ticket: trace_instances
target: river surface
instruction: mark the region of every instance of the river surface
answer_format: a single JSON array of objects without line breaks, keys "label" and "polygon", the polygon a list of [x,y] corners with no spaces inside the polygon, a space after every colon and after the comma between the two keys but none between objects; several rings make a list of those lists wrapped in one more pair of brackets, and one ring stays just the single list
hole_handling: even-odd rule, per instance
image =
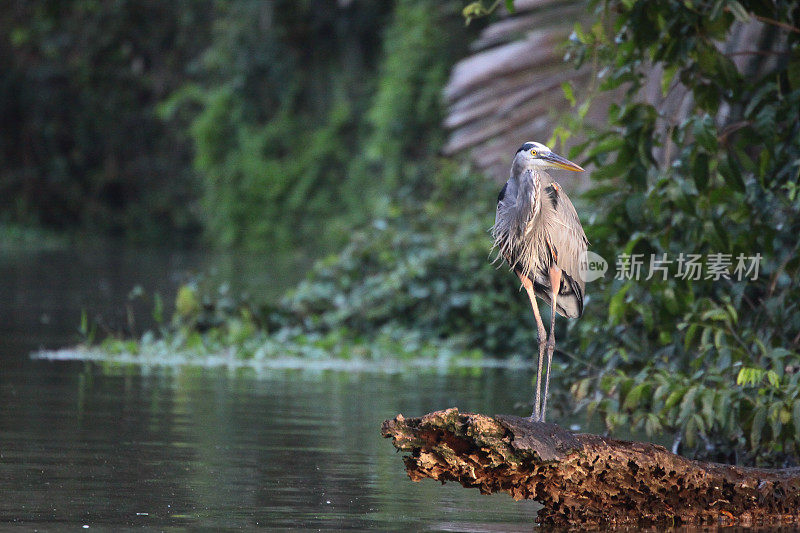
[{"label": "river surface", "polygon": [[[482,496],[475,490],[427,481],[412,483],[405,474],[401,457],[379,432],[381,422],[400,413],[410,416],[453,406],[488,413],[522,414],[532,375],[521,371],[487,370],[440,374],[434,370],[400,374],[332,372],[315,369],[261,372],[183,367],[154,369],[100,363],[31,361],[30,352],[75,343],[82,310],[114,328],[147,328],[146,298],[130,299],[131,288],[139,284],[145,294],[160,293],[167,303],[190,271],[198,271],[238,280],[258,298],[276,298],[299,271],[291,266],[256,280],[247,276],[255,259],[212,257],[206,254],[129,250],[103,247],[95,250],[0,253],[0,524],[24,525],[26,529],[114,529],[139,526],[158,530],[278,528],[378,530],[531,531],[537,507],[534,502],[515,502],[505,495]],[[127,306],[138,307],[133,325],[128,317]]]}]

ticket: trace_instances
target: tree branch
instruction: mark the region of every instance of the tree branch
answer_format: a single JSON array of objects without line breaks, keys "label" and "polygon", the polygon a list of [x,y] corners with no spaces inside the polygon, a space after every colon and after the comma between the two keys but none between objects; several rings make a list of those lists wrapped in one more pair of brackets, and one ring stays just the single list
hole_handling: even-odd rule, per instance
[{"label": "tree branch", "polygon": [[648,443],[620,441],[589,434],[574,434],[553,424],[535,423],[526,418],[503,415],[490,416],[460,412],[455,408],[407,419],[400,415],[383,423],[382,434],[399,450],[410,453],[403,458],[409,477],[414,481],[429,478],[443,481],[456,481],[467,487],[476,487],[483,493],[506,492],[516,499],[533,499],[543,504],[537,519],[540,523],[561,526],[586,527],[602,525],[693,524],[753,525],[798,522],[800,518],[800,468],[780,470],[748,468],[695,461],[670,453],[664,447]]}]

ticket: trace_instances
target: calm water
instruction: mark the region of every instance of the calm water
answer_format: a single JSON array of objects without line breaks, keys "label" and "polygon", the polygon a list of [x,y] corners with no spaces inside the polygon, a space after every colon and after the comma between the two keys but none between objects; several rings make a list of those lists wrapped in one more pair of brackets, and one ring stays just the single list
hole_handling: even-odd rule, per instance
[{"label": "calm water", "polygon": [[[432,482],[412,483],[404,473],[401,457],[379,433],[380,422],[401,412],[410,417],[454,405],[466,410],[522,414],[518,404],[529,392],[530,374],[495,370],[446,376],[433,374],[403,375],[350,374],[338,372],[290,371],[262,374],[184,368],[147,371],[136,368],[81,363],[30,361],[30,350],[73,343],[81,309],[107,318],[109,324],[126,320],[124,310],[131,287],[137,284],[167,296],[184,278],[186,270],[209,268],[202,255],[105,251],[55,252],[0,256],[0,492],[0,524],[23,524],[29,528],[110,529],[126,526],[178,529],[204,527],[211,529],[265,527],[317,529],[382,529],[476,531],[531,530],[537,507],[534,502],[514,502],[505,495],[482,496],[475,490]],[[275,297],[286,283],[278,274],[248,283],[248,289],[263,297]],[[221,275],[247,270],[247,261],[227,259]]]}]

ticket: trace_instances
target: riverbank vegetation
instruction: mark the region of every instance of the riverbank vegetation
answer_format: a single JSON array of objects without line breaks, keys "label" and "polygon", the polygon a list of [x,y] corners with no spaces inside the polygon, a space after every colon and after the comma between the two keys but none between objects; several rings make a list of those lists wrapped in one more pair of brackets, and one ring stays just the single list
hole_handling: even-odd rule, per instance
[{"label": "riverbank vegetation", "polygon": [[[508,270],[491,263],[489,234],[498,186],[471,170],[467,162],[437,157],[443,141],[441,91],[453,62],[464,54],[484,18],[464,29],[460,2],[411,1],[391,3],[352,2],[346,7],[309,8],[305,3],[194,3],[191,9],[164,6],[162,37],[171,43],[192,41],[173,55],[157,56],[107,25],[108,7],[90,2],[32,8],[26,3],[2,16],[18,25],[7,43],[12,73],[5,90],[33,83],[23,58],[57,71],[73,93],[63,93],[46,77],[33,80],[76,102],[50,128],[28,116],[21,127],[51,132],[41,153],[57,149],[64,130],[86,133],[70,136],[70,150],[40,159],[6,159],[14,205],[4,205],[5,218],[49,224],[49,196],[22,193],[45,176],[65,211],[54,218],[141,236],[164,226],[218,245],[265,250],[265,256],[310,243],[322,256],[302,282],[277,303],[245,301],[196,280],[176,294],[172,319],[159,310],[156,330],[136,342],[115,337],[100,342],[110,352],[178,351],[206,355],[225,351],[241,358],[307,357],[472,359],[485,357],[529,359],[537,344],[529,305]],[[593,168],[589,190],[573,197],[594,251],[611,263],[605,279],[587,284],[586,312],[580,320],[558,320],[559,353],[552,372],[572,384],[573,403],[554,402],[604,419],[610,431],[627,425],[655,434],[674,435],[676,448],[689,455],[749,463],[796,464],[800,453],[800,265],[797,236],[800,231],[800,17],[793,3],[721,0],[697,2],[606,2],[589,2],[593,25],[577,28],[565,52],[574,63],[592,65],[597,81],[588,95],[563,86],[576,111],[559,127],[560,136],[585,139],[568,156]],[[83,123],[81,112],[95,106],[108,123],[132,100],[146,101],[146,113],[127,124],[145,144],[128,152],[129,134],[104,138],[105,122]],[[729,275],[690,277],[679,271],[679,254],[724,254]],[[681,114],[671,115],[641,94],[655,72],[661,72],[662,96],[685,90]],[[102,82],[126,84],[109,100],[102,95],[112,90],[93,80],[94,64],[114,61],[135,73]],[[579,121],[595,97],[613,94],[606,125],[588,128]],[[746,24],[761,27],[752,48],[732,51],[723,44]],[[92,63],[63,61],[77,45],[91,47],[107,43]],[[618,257],[646,257],[639,277],[617,275]],[[760,257],[758,274],[736,279],[737,257]],[[89,20],[98,41],[58,40]],[[665,276],[647,272],[653,257],[667,259]],[[23,104],[16,94],[4,100],[6,117]],[[87,181],[79,187],[67,176],[77,168]],[[176,207],[163,217],[151,215],[164,205]],[[136,18],[144,8],[130,5],[126,16]],[[85,78],[92,91],[74,85]]]},{"label": "riverbank vegetation", "polygon": [[217,2],[210,0],[185,4],[136,2],[100,3],[88,0],[73,2],[15,2],[0,15],[0,27],[8,37],[0,40],[0,69],[7,73],[0,88],[0,115],[7,126],[1,134],[0,222],[118,235],[141,243],[188,243],[284,252],[299,246],[331,252],[345,244],[349,229],[388,208],[387,196],[424,185],[442,135],[440,93],[454,60],[464,54],[476,30],[464,31],[458,1],[358,2]]},{"label": "riverbank vegetation", "polygon": [[[594,185],[586,197],[596,201],[588,231],[596,252],[608,258],[626,254],[677,259],[682,254],[725,254],[727,277],[704,270],[700,280],[680,275],[678,264],[672,264],[665,280],[658,274],[649,279],[615,279],[601,296],[603,334],[599,343],[589,320],[578,325],[584,343],[580,353],[604,367],[599,373],[585,369],[573,388],[580,405],[596,415],[604,416],[609,427],[634,425],[650,432],[673,431],[685,452],[720,459],[753,462],[796,462],[800,454],[800,306],[800,265],[797,236],[800,231],[800,56],[800,14],[792,2],[706,2],[700,6],[653,3],[598,2],[598,23],[575,35],[572,52],[579,62],[593,60],[604,66],[600,90],[624,89],[624,96],[610,108],[608,129],[592,137],[583,152],[588,163],[595,164]],[[678,80],[687,91],[688,112],[677,120],[637,97],[646,82],[647,65],[663,67],[662,88],[666,95]],[[723,44],[734,31],[760,22],[762,30],[740,53]],[[761,257],[757,276],[735,276],[737,257]]]}]

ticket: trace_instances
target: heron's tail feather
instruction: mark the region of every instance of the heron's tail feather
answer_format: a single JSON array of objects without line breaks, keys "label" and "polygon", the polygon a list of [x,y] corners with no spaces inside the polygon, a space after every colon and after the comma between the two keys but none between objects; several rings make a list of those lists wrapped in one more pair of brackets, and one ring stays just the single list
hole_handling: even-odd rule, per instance
[{"label": "heron's tail feather", "polygon": [[[562,276],[565,282],[558,296],[557,300],[556,311],[561,315],[568,318],[579,318],[583,312],[583,289],[578,282],[571,277],[562,272]],[[552,307],[551,290],[549,282],[542,283],[542,279],[534,280],[534,288],[536,295]]]}]

